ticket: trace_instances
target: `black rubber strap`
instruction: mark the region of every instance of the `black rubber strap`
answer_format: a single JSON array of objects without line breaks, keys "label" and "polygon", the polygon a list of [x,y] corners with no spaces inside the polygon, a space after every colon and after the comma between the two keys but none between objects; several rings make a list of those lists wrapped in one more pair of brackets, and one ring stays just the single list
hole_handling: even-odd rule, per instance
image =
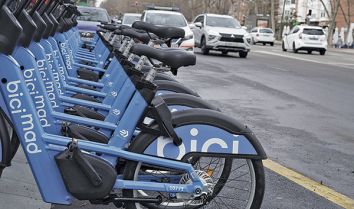
[{"label": "black rubber strap", "polygon": [[172,116],[170,111],[167,105],[161,97],[155,97],[153,101],[152,102],[153,108],[154,106],[153,111],[155,111],[156,118],[155,119],[159,125],[162,132],[173,140],[173,143],[177,146],[181,146],[182,142],[181,138],[177,135],[174,129],[171,120],[172,122]]}]

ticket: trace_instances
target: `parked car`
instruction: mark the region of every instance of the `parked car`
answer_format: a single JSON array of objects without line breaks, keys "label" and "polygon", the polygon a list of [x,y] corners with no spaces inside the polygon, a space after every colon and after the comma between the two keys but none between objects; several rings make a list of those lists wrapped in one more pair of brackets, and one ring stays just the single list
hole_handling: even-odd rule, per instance
[{"label": "parked car", "polygon": [[[179,12],[177,8],[165,7],[151,7],[144,11],[141,17],[141,20],[155,25],[164,26],[169,26],[178,27],[184,29],[185,33],[185,36],[183,40],[180,40],[181,42],[182,43],[178,46],[183,49],[184,49],[189,52],[194,52],[194,36],[183,14]],[[177,42],[178,40],[173,40],[171,46],[176,47],[178,43]]]},{"label": "parked car", "polygon": [[139,21],[141,18],[141,14],[139,13],[125,13],[122,18],[122,25],[124,25],[131,26],[135,21]]},{"label": "parked car", "polygon": [[303,25],[301,26],[296,26],[287,34],[283,37],[282,45],[282,49],[283,51],[292,50],[296,53],[301,50],[305,50],[306,51],[310,54],[314,51],[318,51],[321,55],[325,55],[325,53],[327,49],[327,39],[324,30],[320,27]]},{"label": "parked car", "polygon": [[250,34],[252,38],[252,42],[253,44],[262,43],[263,45],[270,44],[272,47],[274,44],[275,39],[273,30],[269,28],[261,28],[258,27],[251,29]]},{"label": "parked car", "polygon": [[232,17],[227,15],[205,14],[201,14],[196,17],[193,22],[191,26],[194,34],[194,38],[196,47],[200,47],[203,54],[208,54],[210,50],[215,50],[220,51],[225,55],[229,52],[238,52],[241,58],[246,58],[250,50],[251,38],[250,34],[243,28],[237,20]]},{"label": "parked car", "polygon": [[82,15],[77,18],[78,22],[78,28],[80,32],[81,37],[85,39],[91,39],[94,35],[97,29],[97,25],[99,25],[102,23],[107,23],[111,22],[110,18],[107,11],[105,9],[101,8],[94,7],[78,6],[78,9]]}]

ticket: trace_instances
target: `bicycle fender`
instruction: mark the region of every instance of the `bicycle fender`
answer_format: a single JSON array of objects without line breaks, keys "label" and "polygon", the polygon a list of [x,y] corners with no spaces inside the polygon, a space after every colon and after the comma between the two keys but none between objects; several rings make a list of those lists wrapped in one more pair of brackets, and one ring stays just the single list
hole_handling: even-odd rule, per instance
[{"label": "bicycle fender", "polygon": [[183,160],[192,154],[197,155],[210,156],[215,155],[233,158],[262,159],[266,159],[267,157],[263,148],[254,134],[247,126],[243,125],[235,120],[216,111],[201,109],[192,109],[173,113],[172,123],[178,136],[182,139],[182,145],[178,146],[174,145],[171,139],[165,137],[155,136],[149,134],[136,138],[130,148],[134,151],[134,147],[149,144],[143,154],[178,160]]}]

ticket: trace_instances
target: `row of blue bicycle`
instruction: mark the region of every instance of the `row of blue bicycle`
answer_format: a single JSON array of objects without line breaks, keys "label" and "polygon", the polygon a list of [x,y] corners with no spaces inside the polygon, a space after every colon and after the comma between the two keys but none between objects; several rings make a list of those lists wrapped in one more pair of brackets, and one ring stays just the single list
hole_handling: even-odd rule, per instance
[{"label": "row of blue bicycle", "polygon": [[267,158],[261,145],[251,130],[202,99],[196,92],[184,86],[173,78],[181,67],[196,65],[196,55],[170,47],[172,42],[184,39],[184,30],[179,28],[153,25],[145,22],[136,22],[130,27],[110,24],[100,25],[92,41],[81,40],[76,20],[80,13],[73,2],[66,0],[0,0],[0,87],[1,91],[0,102],[1,111],[0,124],[0,171],[11,165],[11,161],[20,145],[24,151],[44,202],[70,205],[74,199],[87,200],[94,204],[113,204],[118,208],[134,209],[149,208],[193,209],[198,208],[260,208],[263,198],[265,182],[262,161]]}]

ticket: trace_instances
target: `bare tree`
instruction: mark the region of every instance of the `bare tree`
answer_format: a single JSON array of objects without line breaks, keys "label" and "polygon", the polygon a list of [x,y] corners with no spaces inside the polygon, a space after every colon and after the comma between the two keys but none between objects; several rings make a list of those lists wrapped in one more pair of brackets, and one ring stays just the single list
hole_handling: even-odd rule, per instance
[{"label": "bare tree", "polygon": [[348,40],[347,39],[349,32],[349,31],[351,24],[351,5],[353,0],[348,0],[346,1],[347,11],[344,11],[343,7],[342,6],[343,1],[342,3],[341,1],[339,6],[340,8],[345,21],[347,30],[345,34],[344,35],[344,40]]},{"label": "bare tree", "polygon": [[271,23],[272,29],[275,33],[275,16],[274,18],[275,14],[275,10],[274,6],[275,8],[275,4],[274,0],[271,0]]},{"label": "bare tree", "polygon": [[[335,28],[336,23],[336,19],[338,12],[340,4],[340,0],[335,0],[335,3],[334,10],[332,10],[331,23],[330,21],[328,36],[328,43],[331,47],[333,44],[333,32]],[[319,0],[322,1],[324,0]]]}]

